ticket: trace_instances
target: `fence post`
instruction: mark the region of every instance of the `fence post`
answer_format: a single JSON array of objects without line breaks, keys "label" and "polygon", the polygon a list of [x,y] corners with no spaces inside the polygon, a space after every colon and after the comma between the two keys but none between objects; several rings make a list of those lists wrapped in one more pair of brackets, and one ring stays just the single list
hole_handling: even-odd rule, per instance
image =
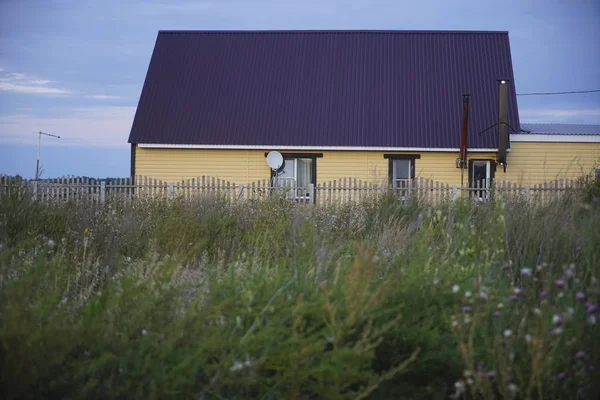
[{"label": "fence post", "polygon": [[457,185],[453,185],[452,188],[452,201],[455,201],[457,197],[458,190]]},{"label": "fence post", "polygon": [[316,204],[315,198],[314,195],[315,191],[314,188],[314,184],[310,183],[312,184],[309,184],[309,203],[311,202],[315,204]]},{"label": "fence post", "polygon": [[524,188],[525,193],[525,197],[528,202],[530,201],[530,187],[529,185],[525,185]]},{"label": "fence post", "polygon": [[36,179],[33,183],[33,200],[36,201],[38,200],[38,182]]},{"label": "fence post", "polygon": [[104,181],[101,181],[100,190],[100,202],[103,203],[105,202],[106,196],[106,181],[102,180]]},{"label": "fence post", "polygon": [[240,184],[239,187],[238,200],[242,200],[243,198],[244,185],[242,184]]},{"label": "fence post", "polygon": [[174,182],[170,182],[169,185],[169,197],[171,201],[174,200]]}]

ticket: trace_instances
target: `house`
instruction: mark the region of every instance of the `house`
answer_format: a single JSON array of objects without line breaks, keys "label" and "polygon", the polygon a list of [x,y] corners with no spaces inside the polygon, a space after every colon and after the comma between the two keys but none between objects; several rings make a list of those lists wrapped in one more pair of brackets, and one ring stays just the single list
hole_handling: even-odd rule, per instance
[{"label": "house", "polygon": [[418,176],[449,184],[471,183],[480,179],[502,179],[526,184],[539,183],[561,176],[574,177],[591,171],[600,155],[599,134],[580,135],[567,129],[563,132],[523,131],[519,119],[508,32],[436,31],[159,31],[130,134],[132,175],[146,176],[165,181],[177,181],[200,176],[210,176],[241,184],[269,178],[273,173],[266,163],[266,155],[274,150],[284,155],[285,163],[278,175],[302,187],[348,177],[375,182],[401,184]]}]

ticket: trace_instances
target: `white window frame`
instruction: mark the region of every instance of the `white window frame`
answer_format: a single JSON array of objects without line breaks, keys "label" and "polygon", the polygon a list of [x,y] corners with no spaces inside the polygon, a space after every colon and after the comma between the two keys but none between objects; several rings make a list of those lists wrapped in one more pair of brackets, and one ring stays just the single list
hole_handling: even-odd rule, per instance
[{"label": "white window frame", "polygon": [[[295,199],[305,200],[310,197],[305,193],[309,187],[298,187],[298,160],[308,161],[311,163],[311,172],[310,170],[311,178],[311,183],[314,178],[312,175],[313,171],[313,166],[312,163],[316,162],[313,158],[305,157],[286,157],[284,154],[284,160],[285,164],[293,162],[293,177],[277,177],[278,181],[278,187],[283,187],[286,182],[292,182],[292,188],[290,196]],[[281,184],[283,180],[284,184]]]},{"label": "white window frame", "polygon": [[[470,166],[472,166],[469,172],[470,191],[473,198],[481,200],[488,199],[490,198],[490,190],[492,182],[492,160],[488,159],[472,159]],[[484,186],[476,189],[476,183],[474,177],[475,166],[473,165],[477,162],[486,162],[486,174]]]},{"label": "white window frame", "polygon": [[[410,158],[394,158],[391,160],[392,176],[392,189],[400,194],[400,198],[403,200],[407,199],[410,193],[412,186],[412,182],[413,178],[412,173],[414,166],[414,159]],[[408,161],[408,179],[404,178],[396,178],[396,172],[395,163],[398,161]],[[396,185],[400,182],[406,183],[406,185]]]}]

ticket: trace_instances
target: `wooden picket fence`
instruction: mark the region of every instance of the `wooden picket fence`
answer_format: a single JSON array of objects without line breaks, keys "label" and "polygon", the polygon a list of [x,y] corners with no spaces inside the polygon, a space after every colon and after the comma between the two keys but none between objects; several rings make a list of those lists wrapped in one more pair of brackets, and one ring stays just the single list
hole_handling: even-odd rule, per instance
[{"label": "wooden picket fence", "polygon": [[267,179],[241,184],[206,176],[174,182],[167,182],[143,176],[139,176],[108,181],[69,176],[51,179],[17,181],[7,176],[0,176],[0,197],[12,189],[20,188],[27,191],[38,201],[86,201],[98,203],[116,199],[131,201],[136,198],[144,198],[191,199],[200,196],[218,196],[229,201],[259,200],[276,195],[303,203],[313,203],[323,205],[351,202],[359,202],[386,194],[393,193],[400,200],[416,199],[433,203],[456,199],[463,196],[479,201],[490,201],[498,197],[517,196],[527,201],[548,201],[580,189],[582,184],[572,179],[558,179],[536,185],[520,185],[505,181],[494,181],[484,180],[476,183],[471,187],[463,187],[422,178],[397,182],[393,185],[376,183],[351,177],[347,177],[306,187],[296,187],[290,181],[276,187]]}]

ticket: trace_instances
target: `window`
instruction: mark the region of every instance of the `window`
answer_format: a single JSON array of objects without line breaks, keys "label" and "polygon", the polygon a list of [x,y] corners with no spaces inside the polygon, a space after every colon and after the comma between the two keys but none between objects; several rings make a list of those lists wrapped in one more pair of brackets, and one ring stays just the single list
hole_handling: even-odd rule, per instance
[{"label": "window", "polygon": [[277,176],[278,184],[281,186],[285,185],[302,188],[308,188],[313,181],[312,178],[312,164],[313,160],[309,158],[294,158],[284,157],[284,164],[282,169]]},{"label": "window", "polygon": [[292,188],[289,192],[290,197],[298,199],[308,199],[310,196],[309,189],[311,184],[316,185],[316,166],[317,158],[322,157],[322,153],[288,153],[282,152],[284,163],[281,169],[275,174],[271,170],[272,186]]},{"label": "window", "polygon": [[413,180],[415,179],[415,160],[419,159],[420,155],[409,155],[385,154],[384,157],[389,159],[389,182],[393,190],[404,200],[409,195],[412,185]]},{"label": "window", "polygon": [[494,169],[495,163],[491,160],[469,160],[469,185],[471,197],[479,199],[488,199],[490,194],[489,190],[492,184],[494,176]]}]

